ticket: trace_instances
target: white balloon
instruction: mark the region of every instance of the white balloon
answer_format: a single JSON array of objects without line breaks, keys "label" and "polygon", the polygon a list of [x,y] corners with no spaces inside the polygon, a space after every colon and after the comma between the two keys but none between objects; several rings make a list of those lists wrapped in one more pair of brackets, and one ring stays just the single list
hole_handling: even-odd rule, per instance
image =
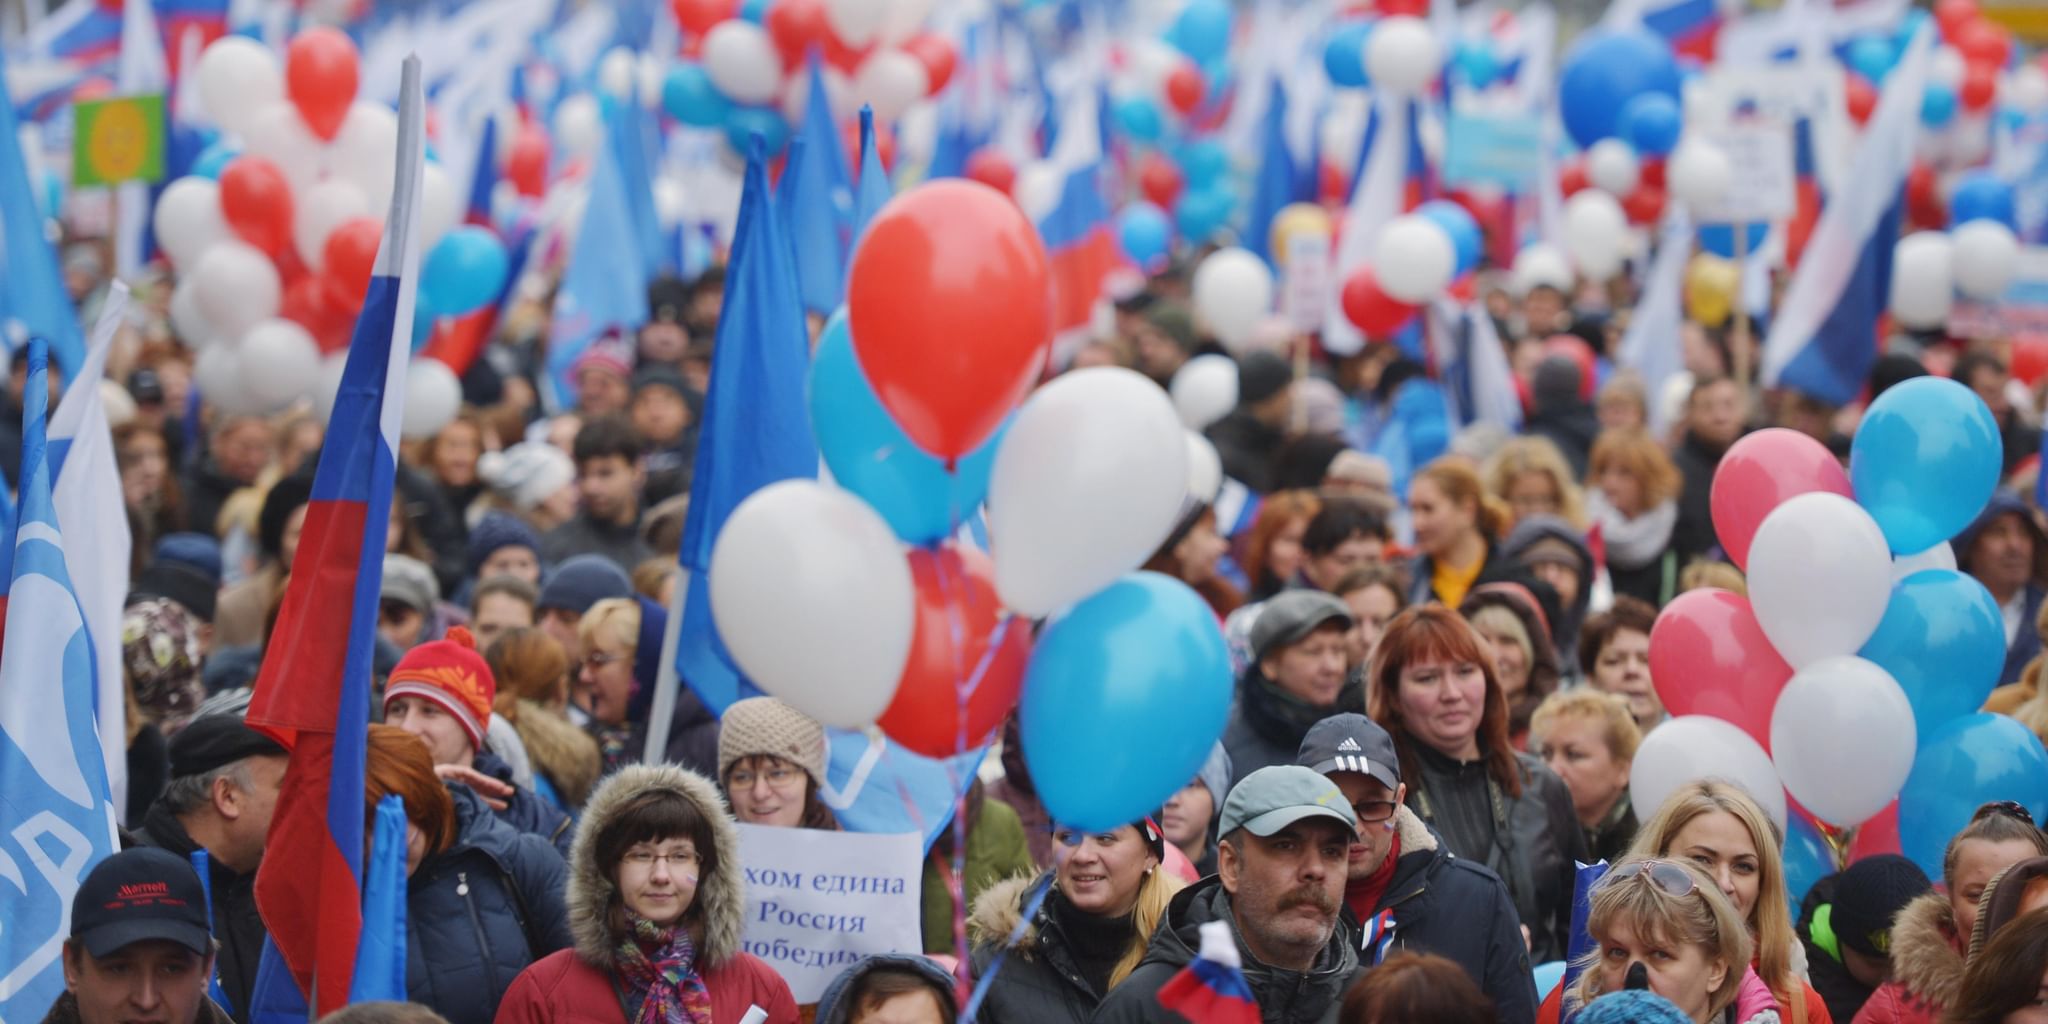
[{"label": "white balloon", "polygon": [[214,245],[201,259],[192,274],[195,310],[227,337],[239,337],[259,322],[276,316],[281,299],[281,283],[275,267],[263,252],[243,242],[230,240]]},{"label": "white balloon", "polygon": [[1964,223],[1952,231],[1952,262],[1955,287],[1962,294],[1980,300],[1995,300],[2003,296],[2015,273],[2021,250],[2020,243],[2012,230],[1998,221],[1981,219]]},{"label": "white balloon", "polygon": [[1593,185],[1618,197],[1624,197],[1634,191],[1640,181],[1640,162],[1636,153],[1628,143],[1616,138],[1598,140],[1587,152],[1585,167],[1588,179]]},{"label": "white balloon", "polygon": [[460,410],[462,394],[459,379],[446,364],[432,358],[415,358],[408,364],[401,424],[401,436],[409,440],[419,440],[431,437],[452,422]]},{"label": "white balloon", "polygon": [[276,164],[296,193],[319,177],[323,143],[312,134],[295,107],[287,101],[275,100],[264,104],[255,111],[243,135],[245,153],[264,157]]},{"label": "white balloon", "polygon": [[1238,394],[1238,368],[1235,361],[1225,356],[1212,353],[1196,356],[1182,365],[1172,378],[1169,390],[1172,401],[1182,423],[1190,430],[1202,430],[1230,413],[1236,407]]},{"label": "white balloon", "polygon": [[1051,213],[1058,204],[1067,174],[1051,161],[1040,160],[1027,163],[1020,168],[1012,188],[1012,194],[1020,209],[1036,223]]},{"label": "white balloon", "polygon": [[324,245],[333,231],[348,220],[371,215],[371,208],[361,189],[343,179],[327,179],[309,187],[295,196],[293,237],[296,250],[308,269],[318,272],[324,264]]},{"label": "white balloon", "polygon": [[827,21],[836,36],[847,45],[857,48],[872,42],[888,20],[889,0],[827,0],[824,6]]},{"label": "white balloon", "polygon": [[2001,96],[2003,103],[2023,113],[2034,114],[2048,108],[2048,71],[2033,63],[2028,62],[2015,69],[2004,81]]},{"label": "white balloon", "polygon": [[878,37],[883,44],[897,44],[915,35],[925,22],[937,0],[893,0],[886,12]]},{"label": "white balloon", "polygon": [[1383,291],[1391,297],[1410,304],[1420,304],[1438,297],[1451,282],[1456,270],[1456,246],[1441,226],[1423,216],[1411,214],[1394,218],[1382,231],[1375,247],[1374,272]]},{"label": "white balloon", "polygon": [[1580,271],[1589,279],[1604,280],[1613,276],[1621,270],[1625,259],[1629,228],[1626,215],[1616,198],[1605,191],[1590,189],[1578,192],[1566,202],[1563,230],[1565,248]]},{"label": "white balloon", "polygon": [[568,154],[582,156],[595,152],[604,139],[604,130],[601,107],[595,98],[586,94],[579,94],[566,99],[556,108],[553,125],[556,140]]},{"label": "white balloon", "polygon": [[1941,84],[1953,89],[1959,87],[1967,71],[1967,60],[1958,50],[1951,46],[1943,45],[1935,48],[1931,56],[1927,73],[1929,82]]},{"label": "white balloon", "polygon": [[213,345],[199,352],[193,366],[193,384],[205,402],[222,414],[239,415],[257,412],[243,385],[238,348],[230,342]]},{"label": "white balloon", "polygon": [[1731,185],[1733,169],[1726,152],[1714,144],[1694,139],[1683,140],[1668,159],[1666,180],[1670,195],[1695,209],[1715,205],[1724,199]]},{"label": "white balloon", "polygon": [[1828,492],[1813,492],[1789,498],[1766,517],[1753,538],[1747,576],[1750,600],[1763,631],[1786,661],[1797,670],[1825,658],[1856,653],[1871,636],[1882,618],[1891,592],[1891,559],[1882,531],[1866,511],[1850,499]]},{"label": "white balloon", "polygon": [[314,410],[319,420],[324,424],[330,421],[346,365],[347,352],[343,350],[329,354],[322,361],[313,394]]},{"label": "white balloon", "polygon": [[262,411],[274,413],[311,394],[317,382],[321,364],[321,353],[313,337],[299,324],[284,319],[272,319],[261,322],[244,334],[238,346],[243,388],[253,406]]},{"label": "white balloon", "polygon": [[1669,719],[1645,735],[1630,769],[1630,800],[1639,815],[1654,815],[1665,801],[1689,783],[1711,779],[1732,783],[1749,794],[1782,830],[1786,827],[1788,809],[1785,793],[1769,754],[1750,736],[1728,721],[1703,715],[1687,715]]},{"label": "white balloon", "polygon": [[1271,311],[1275,285],[1272,273],[1263,260],[1241,247],[1228,247],[1208,255],[1197,268],[1192,278],[1191,293],[1196,312],[1208,329],[1227,349],[1238,351],[1250,343],[1260,322]]},{"label": "white balloon", "polygon": [[1176,48],[1162,40],[1146,36],[1130,44],[1126,54],[1128,74],[1133,84],[1133,91],[1148,95],[1162,95],[1166,81],[1185,59]]},{"label": "white balloon", "polygon": [[639,99],[642,105],[650,109],[660,109],[666,69],[663,61],[653,53],[640,54],[636,67],[637,83]]},{"label": "white balloon", "polygon": [[1568,294],[1572,291],[1575,279],[1569,256],[1559,248],[1545,243],[1535,243],[1523,248],[1516,256],[1511,273],[1511,291],[1518,297],[1524,297],[1536,287],[1548,287]]},{"label": "white balloon", "polygon": [[197,302],[197,291],[192,279],[188,277],[174,288],[168,312],[171,326],[177,339],[189,349],[196,350],[203,349],[219,339],[220,332],[199,309]]},{"label": "white balloon", "polygon": [[745,104],[765,104],[775,99],[782,82],[783,70],[780,56],[771,39],[762,28],[742,19],[734,18],[717,24],[705,37],[702,52],[702,64],[715,86],[732,101]]},{"label": "white balloon", "polygon": [[1363,62],[1373,85],[1397,95],[1411,97],[1423,95],[1430,90],[1441,68],[1442,47],[1426,21],[1415,17],[1401,15],[1379,19],[1367,40]]},{"label": "white balloon", "polygon": [[379,104],[359,101],[351,107],[328,151],[328,166],[331,174],[353,184],[362,192],[373,211],[385,211],[389,206],[395,178],[398,138],[398,126],[395,112]]},{"label": "white balloon", "polygon": [[872,106],[877,123],[887,124],[896,121],[927,94],[930,85],[928,73],[922,63],[904,51],[889,49],[876,52],[865,60],[857,71],[853,81],[853,94],[857,100]]},{"label": "white balloon", "polygon": [[671,176],[660,176],[653,181],[652,191],[657,218],[663,229],[673,229],[681,222],[687,211],[687,190],[680,180]]},{"label": "white balloon", "polygon": [[1919,553],[1894,557],[1892,564],[1892,579],[1895,584],[1916,572],[1931,569],[1956,570],[1957,564],[1953,548],[1949,543],[1944,542]]},{"label": "white balloon", "polygon": [[1910,329],[1933,329],[1946,325],[1953,303],[1954,252],[1949,235],[1938,231],[1919,231],[1900,239],[1895,249],[1889,308],[1901,326]]},{"label": "white balloon", "polygon": [[622,46],[616,46],[604,54],[599,63],[597,77],[598,87],[608,96],[624,101],[633,101],[638,70],[636,59],[632,51]]},{"label": "white balloon", "polygon": [[216,40],[203,51],[196,70],[198,91],[203,108],[223,129],[235,134],[247,136],[257,113],[267,105],[283,101],[285,96],[283,75],[276,57],[258,41],[240,35],[227,35]]},{"label": "white balloon", "polygon": [[1187,496],[1190,500],[1206,504],[1213,503],[1220,491],[1223,478],[1220,457],[1213,444],[1201,434],[1193,430],[1187,430],[1184,435],[1186,441],[1189,475]]},{"label": "white balloon", "polygon": [[1897,795],[1911,769],[1913,758],[1905,754],[1917,746],[1916,723],[1910,701],[1894,678],[1881,667],[1857,656],[1823,658],[1798,671],[1781,691],[1772,714],[1770,737],[1776,767],[1788,793],[1821,820],[1842,827],[1858,824],[1882,811]]},{"label": "white balloon", "polygon": [[419,197],[422,252],[430,251],[436,243],[461,222],[463,204],[453,181],[438,162],[427,161],[423,168]]},{"label": "white balloon", "polygon": [[196,266],[204,252],[215,244],[235,237],[222,215],[217,182],[200,176],[188,176],[173,181],[161,194],[152,215],[155,236],[177,270],[188,273]]},{"label": "white balloon", "polygon": [[872,508],[855,496],[812,480],[789,480],[768,485],[747,498],[731,514],[715,540],[709,571],[709,594],[718,634],[737,665],[765,690],[827,726],[862,729],[889,707],[907,661],[912,638],[915,597],[910,568],[890,528]]},{"label": "white balloon", "polygon": [[[858,108],[852,101],[854,87],[846,75],[835,67],[821,65],[820,74],[829,106],[835,118],[848,116]],[[809,74],[804,71],[789,76],[782,93],[781,108],[786,118],[793,124],[800,124],[807,110],[810,91]]]}]

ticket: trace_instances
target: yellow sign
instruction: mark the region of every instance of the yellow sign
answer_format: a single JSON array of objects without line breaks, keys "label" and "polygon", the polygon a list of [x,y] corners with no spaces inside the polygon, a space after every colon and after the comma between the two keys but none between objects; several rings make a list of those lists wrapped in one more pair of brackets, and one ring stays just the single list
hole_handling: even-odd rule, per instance
[{"label": "yellow sign", "polygon": [[80,186],[106,185],[132,181],[154,182],[163,179],[166,129],[162,95],[141,95],[78,103],[75,108],[73,184]]}]

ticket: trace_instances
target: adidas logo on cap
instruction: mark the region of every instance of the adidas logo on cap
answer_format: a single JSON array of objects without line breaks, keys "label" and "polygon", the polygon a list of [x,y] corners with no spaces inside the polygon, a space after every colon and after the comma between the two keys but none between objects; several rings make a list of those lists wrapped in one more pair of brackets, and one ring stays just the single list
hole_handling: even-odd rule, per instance
[{"label": "adidas logo on cap", "polygon": [[1357,752],[1361,750],[1360,746],[1354,738],[1347,737],[1341,741],[1337,749],[1340,752]]}]

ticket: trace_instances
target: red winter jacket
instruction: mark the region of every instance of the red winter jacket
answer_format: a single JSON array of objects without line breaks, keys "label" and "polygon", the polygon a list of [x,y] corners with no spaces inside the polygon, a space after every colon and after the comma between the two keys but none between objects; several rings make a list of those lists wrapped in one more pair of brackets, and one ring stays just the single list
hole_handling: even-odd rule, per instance
[{"label": "red winter jacket", "polygon": [[[579,960],[573,950],[562,950],[539,961],[520,974],[506,994],[495,1017],[495,1024],[628,1024],[610,975]],[[799,1019],[796,1004],[786,983],[766,964],[750,954],[738,953],[719,967],[702,974],[711,998],[714,1021],[739,1021],[753,1004],[767,1010],[769,1024],[795,1024]]]}]

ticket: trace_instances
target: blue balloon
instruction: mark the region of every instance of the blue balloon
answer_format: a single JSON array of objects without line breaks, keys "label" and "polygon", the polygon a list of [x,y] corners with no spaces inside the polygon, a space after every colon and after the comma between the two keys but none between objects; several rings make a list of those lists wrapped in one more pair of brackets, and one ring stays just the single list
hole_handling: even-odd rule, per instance
[{"label": "blue balloon", "polygon": [[769,0],[743,0],[739,10],[739,18],[755,24],[763,24],[771,5]]},{"label": "blue balloon", "polygon": [[1172,226],[1165,211],[1150,202],[1140,201],[1130,204],[1117,215],[1117,229],[1120,248],[1127,257],[1141,268],[1150,271],[1167,258],[1170,248]]},{"label": "blue balloon", "polygon": [[1958,106],[1957,94],[1951,86],[1937,82],[1928,82],[1923,90],[1920,118],[1924,125],[1937,128],[1947,125],[1955,117]]},{"label": "blue balloon", "polygon": [[217,141],[207,146],[195,159],[189,172],[193,175],[218,180],[226,165],[241,153],[239,148],[223,141]]},{"label": "blue balloon", "polygon": [[2002,467],[2002,444],[1998,426],[1986,404],[1970,388],[1949,378],[1918,377],[1887,389],[1868,408],[1851,444],[1850,476],[1856,499],[1879,524],[1894,555],[1915,554],[1952,538],[1982,511],[1997,485]]},{"label": "blue balloon", "polygon": [[1622,108],[1636,97],[1648,93],[1660,93],[1678,99],[1681,78],[1670,43],[1644,28],[1617,31],[1602,30],[1584,34],[1567,55],[1559,84],[1560,110],[1569,135],[1579,147],[1586,148],[1617,133]]},{"label": "blue balloon", "polygon": [[[1725,224],[1701,225],[1698,231],[1699,244],[1705,250],[1724,258],[1733,259],[1735,254],[1735,238],[1733,225]],[[1760,222],[1745,226],[1747,252],[1754,253],[1763,245],[1769,226]]]},{"label": "blue balloon", "polygon": [[1232,29],[1232,13],[1230,5],[1222,0],[1191,0],[1182,10],[1171,30],[1171,41],[1198,63],[1207,64],[1227,55]]},{"label": "blue balloon", "polygon": [[1953,835],[1967,825],[1976,809],[1985,803],[2010,800],[2025,806],[2037,821],[2048,815],[2048,752],[2032,731],[2009,716],[1976,711],[1942,727],[1922,743],[1898,798],[1898,829],[1903,853],[1932,878],[1942,878],[1945,847]]},{"label": "blue balloon", "polygon": [[1874,85],[1882,82],[1897,62],[1898,50],[1893,40],[1885,36],[1865,35],[1852,40],[1848,46],[1845,61],[1851,69]]},{"label": "blue balloon", "polygon": [[682,123],[698,127],[718,127],[727,123],[733,105],[715,86],[707,72],[698,64],[679,62],[671,67],[663,83],[662,101],[665,110]]},{"label": "blue balloon", "polygon": [[1998,221],[2010,228],[2016,226],[2013,187],[1988,170],[1979,169],[1966,172],[1958,176],[1950,196],[1949,205],[1951,224],[1958,225],[1981,219]]},{"label": "blue balloon", "polygon": [[423,293],[416,297],[416,307],[411,329],[410,349],[415,355],[424,348],[431,337],[434,323],[438,316],[429,303],[426,295]]},{"label": "blue balloon", "polygon": [[1180,159],[1184,180],[1189,188],[1198,189],[1210,186],[1225,179],[1230,169],[1230,160],[1228,152],[1222,144],[1212,139],[1202,139],[1189,144],[1182,149]]},{"label": "blue balloon", "polygon": [[509,270],[509,258],[501,241],[488,229],[466,224],[452,230],[439,241],[427,255],[422,272],[422,291],[431,296],[434,308],[443,315],[466,315],[494,302],[502,293]]},{"label": "blue balloon", "polygon": [[1450,200],[1433,200],[1421,205],[1415,212],[1442,227],[1452,240],[1457,258],[1456,275],[1461,276],[1476,268],[1483,251],[1483,234],[1478,224],[1465,208]]},{"label": "blue balloon", "polygon": [[1921,746],[1940,727],[1981,707],[1998,681],[2006,655],[2002,613],[1988,590],[1973,577],[1949,568],[1918,571],[1895,584],[1880,625],[1858,655],[1885,669],[1896,679],[1911,703]]},{"label": "blue balloon", "polygon": [[1786,833],[1783,854],[1783,864],[1788,898],[1796,918],[1799,904],[1814,884],[1835,872],[1831,848],[1812,823],[1798,815],[1792,815]]},{"label": "blue balloon", "polygon": [[1491,47],[1481,40],[1468,39],[1460,42],[1453,55],[1452,67],[1470,88],[1481,89],[1487,87],[1499,73],[1499,62]]},{"label": "blue balloon", "polygon": [[1325,42],[1323,60],[1326,75],[1335,86],[1346,88],[1364,87],[1370,82],[1364,63],[1364,52],[1372,25],[1364,21],[1345,21],[1336,27]]},{"label": "blue balloon", "polygon": [[1677,146],[1682,130],[1682,113],[1679,103],[1671,96],[1654,92],[1636,96],[1623,108],[1619,125],[1620,136],[1640,154],[1648,156],[1666,156]]},{"label": "blue balloon", "polygon": [[1180,581],[1149,571],[1127,575],[1056,617],[1039,635],[1027,669],[1019,712],[1022,749],[1038,793],[1051,820],[1090,831],[1107,831],[1144,818],[1196,776],[1228,717],[1233,686],[1227,649],[1213,613],[1199,595]]},{"label": "blue balloon", "polygon": [[1156,101],[1142,96],[1127,96],[1115,101],[1112,107],[1112,113],[1116,126],[1127,136],[1137,141],[1147,143],[1157,142],[1163,135],[1165,128],[1165,118]]},{"label": "blue balloon", "polygon": [[876,396],[853,347],[844,309],[830,317],[820,335],[810,368],[808,402],[820,452],[838,485],[862,498],[879,513],[899,537],[910,544],[930,545],[952,535],[960,524],[972,517],[986,494],[995,454],[1008,425],[958,462],[957,472],[948,472],[943,461],[919,449],[901,429]]},{"label": "blue balloon", "polygon": [[770,156],[780,152],[788,142],[792,128],[779,111],[771,108],[735,105],[731,108],[724,125],[727,140],[734,150],[742,154],[749,153],[751,136],[758,133],[763,137],[765,153]]},{"label": "blue balloon", "polygon": [[1190,189],[1181,195],[1175,205],[1175,223],[1182,238],[1192,245],[1202,244],[1230,221],[1238,203],[1237,191],[1226,182],[1201,189]]}]

